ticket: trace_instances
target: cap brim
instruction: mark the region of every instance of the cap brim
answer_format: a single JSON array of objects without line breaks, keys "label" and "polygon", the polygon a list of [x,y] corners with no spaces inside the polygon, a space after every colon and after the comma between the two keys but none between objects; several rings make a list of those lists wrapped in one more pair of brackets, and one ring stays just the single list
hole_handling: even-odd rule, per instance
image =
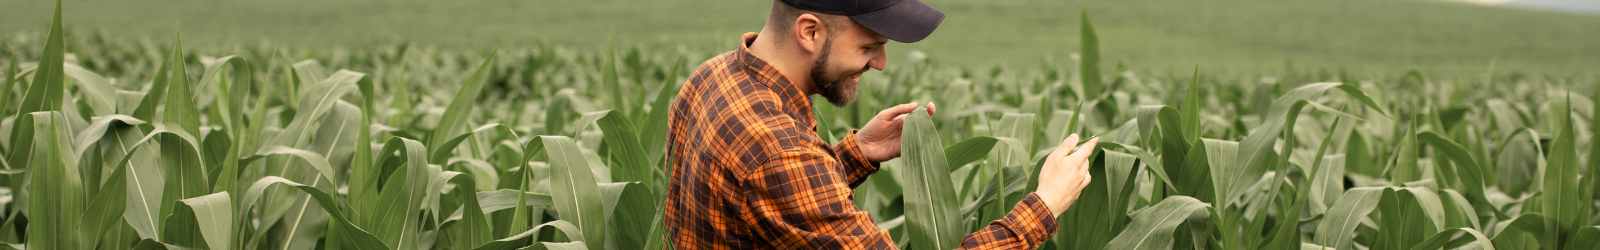
[{"label": "cap brim", "polygon": [[919,0],[904,0],[891,6],[879,10],[849,17],[854,21],[871,30],[892,40],[903,43],[913,43],[924,39],[936,29],[942,21],[944,14]]}]

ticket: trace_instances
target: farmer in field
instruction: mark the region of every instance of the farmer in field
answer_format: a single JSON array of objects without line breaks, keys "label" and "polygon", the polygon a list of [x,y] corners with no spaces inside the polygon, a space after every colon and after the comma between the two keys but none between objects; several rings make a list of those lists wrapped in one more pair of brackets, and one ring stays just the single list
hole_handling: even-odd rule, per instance
[{"label": "farmer in field", "polygon": [[[874,219],[851,203],[852,189],[878,170],[879,163],[900,156],[902,119],[918,107],[917,103],[900,104],[883,110],[861,128],[844,137],[837,145],[829,145],[817,135],[811,96],[820,95],[836,106],[852,102],[861,73],[885,69],[887,40],[910,43],[925,39],[942,21],[944,14],[917,0],[777,0],[761,32],[741,36],[736,49],[710,59],[697,68],[682,87],[670,109],[670,156],[673,164],[664,220],[670,230],[668,242],[687,249],[737,249],[892,248],[896,246],[887,232],[876,227]],[[1085,159],[1093,152],[1097,138],[1078,147],[1078,136],[1072,135],[1049,154],[1040,174],[1038,189],[1013,207],[1011,213],[964,237],[962,248],[1032,249],[1043,243],[1056,228],[1056,218],[1071,206],[1090,180]],[[934,113],[934,105],[929,102],[927,112]]]}]

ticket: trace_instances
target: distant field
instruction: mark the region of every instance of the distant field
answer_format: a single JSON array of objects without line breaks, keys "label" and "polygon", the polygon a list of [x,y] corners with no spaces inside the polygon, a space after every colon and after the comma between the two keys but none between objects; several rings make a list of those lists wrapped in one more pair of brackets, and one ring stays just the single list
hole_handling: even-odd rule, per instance
[{"label": "distant field", "polygon": [[[1018,249],[1593,249],[1600,235],[1600,89],[1593,18],[1400,0],[1209,0],[1210,5],[1129,1],[1117,5],[1028,6],[1010,1],[938,3],[953,14],[945,32],[916,47],[949,64],[910,64],[861,78],[856,103],[838,106],[813,102],[812,115],[793,120],[814,130],[796,132],[748,127],[673,127],[668,121],[689,112],[758,112],[765,106],[694,98],[689,69],[708,54],[730,48],[734,32],[753,30],[763,4],[704,7],[693,13],[629,13],[506,2],[366,3],[184,1],[169,4],[73,1],[66,18],[39,5],[4,3],[4,25],[50,30],[47,34],[0,37],[0,249],[663,249],[670,232],[698,229],[669,199],[705,195],[694,187],[708,166],[758,173],[730,179],[747,197],[790,195],[745,228],[809,227],[786,220],[852,214],[857,233],[907,249],[950,249],[972,232],[981,237],[997,219],[1032,230]],[[798,167],[766,167],[795,155],[756,147],[740,154],[739,163],[686,164],[716,155],[683,146],[727,142],[728,134],[676,137],[686,131],[739,132],[729,148],[740,149],[780,135],[813,141],[867,141],[854,132],[885,107],[908,102],[929,103],[903,117],[899,157],[856,172],[848,186],[832,147]],[[743,248],[828,248],[827,234],[787,233],[732,239],[734,244],[819,244]],[[1061,184],[1077,185],[1071,205],[1043,216],[1037,204]],[[654,1],[593,2],[595,9],[688,9]],[[1078,29],[1081,12],[1098,16],[1100,35]],[[1057,171],[1087,171],[1093,181],[1064,183]],[[1104,141],[1099,146],[1072,147],[1071,133]],[[1061,59],[1071,51],[1089,55],[1077,67]],[[1067,164],[1052,164],[1061,151],[1074,151]],[[1020,70],[988,70],[983,64],[1009,64]],[[1427,74],[1392,74],[1416,67]],[[784,116],[751,122],[790,122]],[[82,27],[108,29],[101,37]],[[759,203],[722,201],[735,207]],[[405,41],[429,47],[394,46]]]},{"label": "distant field", "polygon": [[[1362,0],[1229,0],[1035,1],[926,0],[949,14],[944,27],[922,44],[890,46],[898,61],[910,50],[922,50],[941,62],[984,67],[997,64],[1031,67],[1049,58],[1059,62],[1077,48],[1078,15],[1087,9],[1100,29],[1107,63],[1123,63],[1136,70],[1164,74],[1186,71],[1197,65],[1218,72],[1271,75],[1291,66],[1304,69],[1391,73],[1417,68],[1433,75],[1467,76],[1514,71],[1557,76],[1589,75],[1600,65],[1600,16],[1489,7],[1434,1]],[[577,1],[515,0],[423,1],[419,0],[273,1],[214,0],[141,0],[101,1],[67,0],[67,22],[76,30],[102,30],[117,37],[154,37],[165,41],[178,31],[192,44],[220,48],[265,41],[296,48],[358,47],[378,43],[406,42],[456,48],[514,47],[535,43],[553,43],[588,48],[639,46],[714,52],[729,49],[738,33],[758,30],[770,2],[760,0],[718,1],[661,0],[649,1],[599,0]],[[41,31],[48,20],[48,0],[0,0],[0,34]]]}]

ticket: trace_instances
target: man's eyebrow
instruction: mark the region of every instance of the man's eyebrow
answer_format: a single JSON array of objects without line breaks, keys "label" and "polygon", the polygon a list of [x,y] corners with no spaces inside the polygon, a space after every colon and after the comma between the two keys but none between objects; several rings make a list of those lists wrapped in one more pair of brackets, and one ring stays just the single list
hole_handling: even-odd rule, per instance
[{"label": "man's eyebrow", "polygon": [[887,39],[883,39],[885,40],[880,40],[866,44],[868,46],[881,46],[887,43]]}]

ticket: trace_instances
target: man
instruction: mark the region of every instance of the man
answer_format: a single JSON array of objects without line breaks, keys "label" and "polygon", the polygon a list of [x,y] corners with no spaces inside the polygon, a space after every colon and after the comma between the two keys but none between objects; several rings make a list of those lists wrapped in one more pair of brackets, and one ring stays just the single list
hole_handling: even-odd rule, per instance
[{"label": "man", "polygon": [[[875,227],[874,219],[851,203],[851,190],[878,169],[878,163],[900,156],[902,118],[917,109],[918,103],[901,104],[884,110],[832,147],[817,136],[810,95],[821,95],[834,105],[845,105],[853,99],[860,75],[868,70],[886,68],[885,45],[888,40],[910,43],[926,38],[942,20],[944,14],[917,0],[777,0],[761,33],[744,33],[736,50],[709,59],[690,76],[673,102],[669,120],[670,157],[673,164],[664,220],[670,231],[668,241],[683,249],[738,249],[893,248],[895,244],[886,232]],[[965,237],[962,248],[1010,249],[1037,248],[1056,229],[1055,219],[1072,204],[1089,181],[1086,160],[1098,140],[1092,139],[1077,148],[1078,136],[1072,135],[1049,155],[1041,171],[1038,189],[1015,206],[1010,214]],[[926,112],[935,112],[931,102]]]}]

